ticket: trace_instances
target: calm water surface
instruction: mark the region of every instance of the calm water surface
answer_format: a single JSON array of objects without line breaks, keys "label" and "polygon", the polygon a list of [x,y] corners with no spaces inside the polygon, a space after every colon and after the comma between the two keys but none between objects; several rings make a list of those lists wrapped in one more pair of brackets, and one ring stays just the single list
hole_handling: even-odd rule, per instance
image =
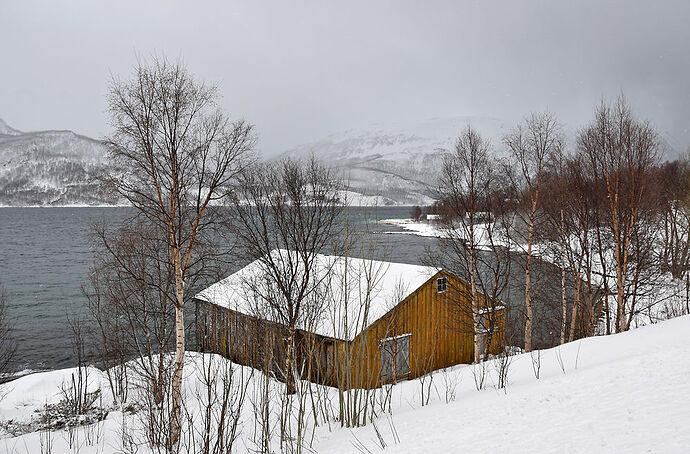
[{"label": "calm water surface", "polygon": [[[0,280],[7,294],[9,315],[18,345],[17,370],[38,370],[71,367],[74,363],[68,320],[68,316],[83,312],[86,300],[81,293],[81,285],[87,281],[89,269],[93,260],[91,249],[90,225],[101,221],[116,225],[132,212],[127,208],[0,208]],[[426,246],[433,246],[434,240],[411,235],[389,234],[382,236],[384,247],[390,251],[390,261],[420,263]],[[409,217],[409,207],[378,208],[377,217],[381,219]],[[389,232],[399,232],[398,228],[382,224],[382,229]],[[352,208],[353,215],[363,209]]]}]

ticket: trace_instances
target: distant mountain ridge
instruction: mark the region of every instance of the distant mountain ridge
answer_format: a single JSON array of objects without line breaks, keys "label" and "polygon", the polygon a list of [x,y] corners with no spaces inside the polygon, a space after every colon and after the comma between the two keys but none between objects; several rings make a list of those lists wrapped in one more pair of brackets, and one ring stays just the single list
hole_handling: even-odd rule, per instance
[{"label": "distant mountain ridge", "polygon": [[23,132],[11,127],[0,119],[0,205],[11,206],[20,206],[83,205],[114,204],[116,201],[106,195],[93,178],[107,167],[107,146],[102,142],[68,131],[45,131]]},{"label": "distant mountain ridge", "polygon": [[[345,178],[348,185],[347,197],[352,204],[411,205],[432,203],[434,191],[445,153],[451,148],[460,130],[470,123],[488,137],[501,137],[506,127],[497,119],[471,117],[434,119],[416,123],[374,127],[366,129],[353,129],[330,135],[320,140],[293,148],[283,153],[279,157],[305,158],[314,155]],[[0,205],[18,206],[105,205],[118,203],[105,194],[94,179],[97,174],[107,169],[107,146],[102,142],[68,131],[45,131],[21,132],[0,119]]]},{"label": "distant mountain ridge", "polygon": [[11,127],[1,118],[0,119],[0,135],[15,135],[22,134],[22,132]]},{"label": "distant mountain ridge", "polygon": [[[346,130],[287,150],[274,159],[289,157],[304,159],[313,155],[335,171],[347,181],[348,191],[342,194],[354,205],[426,205],[432,203],[445,156],[454,146],[456,138],[462,130],[471,125],[492,142],[497,159],[503,152],[502,139],[513,125],[496,118],[482,117],[432,118],[424,121]],[[118,204],[100,188],[94,177],[108,168],[107,147],[103,142],[69,131],[45,131],[23,132],[13,128],[0,118],[0,206],[114,205]],[[675,158],[678,154],[662,134],[661,146],[664,157]],[[568,147],[574,146],[575,131],[566,131]]]},{"label": "distant mountain ridge", "polygon": [[425,205],[433,202],[434,190],[437,185],[445,154],[452,149],[458,134],[470,124],[497,146],[508,127],[499,119],[484,117],[454,117],[427,120],[422,122],[373,127],[369,129],[353,129],[330,135],[320,140],[295,147],[283,153],[278,157],[306,158],[313,155],[328,166],[341,172],[349,183],[350,191],[368,196],[379,196],[380,202],[386,205]]}]

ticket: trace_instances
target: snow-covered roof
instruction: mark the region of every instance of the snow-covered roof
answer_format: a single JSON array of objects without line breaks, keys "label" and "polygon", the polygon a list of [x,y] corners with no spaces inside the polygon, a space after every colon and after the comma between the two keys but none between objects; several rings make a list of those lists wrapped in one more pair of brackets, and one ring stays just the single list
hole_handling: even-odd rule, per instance
[{"label": "snow-covered roof", "polygon": [[[302,313],[296,327],[324,336],[350,340],[413,292],[440,270],[439,268],[356,258],[324,255],[319,254],[315,257],[308,297],[302,303]],[[235,273],[203,290],[195,298],[247,315],[279,322],[280,318],[267,302],[267,297],[280,301],[284,298],[276,289],[275,278],[270,279],[266,266],[266,260],[257,259]],[[275,248],[271,253],[274,259],[273,263],[286,263],[290,254],[296,253]],[[283,276],[290,276],[286,270]]]}]

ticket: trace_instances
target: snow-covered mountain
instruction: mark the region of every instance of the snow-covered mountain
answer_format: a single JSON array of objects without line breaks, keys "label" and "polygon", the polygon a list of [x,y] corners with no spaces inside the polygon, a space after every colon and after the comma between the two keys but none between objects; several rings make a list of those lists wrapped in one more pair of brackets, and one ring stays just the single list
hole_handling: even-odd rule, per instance
[{"label": "snow-covered mountain", "polygon": [[384,205],[401,205],[428,204],[433,201],[433,193],[442,165],[443,155],[452,148],[459,132],[470,124],[497,145],[509,127],[498,119],[482,117],[454,117],[427,120],[422,122],[348,130],[330,135],[320,140],[298,146],[283,153],[279,157],[307,158],[313,155],[330,167],[339,170],[349,182],[350,190],[368,196],[378,195]]},{"label": "snow-covered mountain", "polygon": [[94,180],[94,176],[105,168],[106,162],[107,147],[99,141],[68,131],[38,131],[25,133],[10,127],[0,119],[0,205],[22,206],[31,205],[103,204],[114,203],[103,192]]},{"label": "snow-covered mountain", "polygon": [[[312,155],[338,171],[347,181],[350,188],[346,195],[352,204],[413,205],[426,205],[432,203],[445,152],[452,149],[459,133],[469,124],[492,142],[497,156],[503,152],[501,140],[513,125],[494,118],[480,117],[433,118],[425,121],[347,130],[329,135],[320,140],[297,146],[281,154],[278,158],[287,157],[306,158]],[[38,205],[109,204],[117,202],[108,198],[93,180],[94,175],[106,168],[107,147],[99,141],[67,131],[52,131],[22,132],[11,127],[0,119],[0,205]],[[662,136],[664,156],[675,156],[665,148],[672,148]],[[574,131],[567,131],[566,135],[569,146],[574,144]]]},{"label": "snow-covered mountain", "polygon": [[[478,117],[455,117],[429,120],[415,123],[375,126],[364,129],[353,129],[330,135],[320,140],[293,148],[279,156],[303,158],[313,155],[338,171],[347,179],[349,187],[347,196],[352,204],[425,205],[433,202],[433,195],[445,152],[451,149],[459,132],[470,124],[498,145],[507,128],[501,120]],[[50,131],[22,132],[11,127],[0,119],[0,205],[22,206],[31,205],[104,204],[114,203],[99,188],[93,177],[107,166],[107,147],[99,141],[67,131]]]},{"label": "snow-covered mountain", "polygon": [[11,127],[2,119],[0,117],[0,135],[17,135],[22,134],[22,132]]}]

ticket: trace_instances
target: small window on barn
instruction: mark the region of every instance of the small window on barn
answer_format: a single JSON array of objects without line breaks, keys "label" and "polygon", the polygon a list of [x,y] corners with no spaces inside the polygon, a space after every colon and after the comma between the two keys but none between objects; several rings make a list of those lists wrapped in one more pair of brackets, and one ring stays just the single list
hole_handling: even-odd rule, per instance
[{"label": "small window on barn", "polygon": [[380,378],[383,383],[395,382],[400,379],[408,377],[410,372],[410,342],[411,334],[404,334],[402,335],[381,339],[379,348],[380,352]]},{"label": "small window on barn", "polygon": [[437,284],[437,293],[441,293],[447,291],[447,287],[448,283],[446,277],[439,277],[436,282]]}]

